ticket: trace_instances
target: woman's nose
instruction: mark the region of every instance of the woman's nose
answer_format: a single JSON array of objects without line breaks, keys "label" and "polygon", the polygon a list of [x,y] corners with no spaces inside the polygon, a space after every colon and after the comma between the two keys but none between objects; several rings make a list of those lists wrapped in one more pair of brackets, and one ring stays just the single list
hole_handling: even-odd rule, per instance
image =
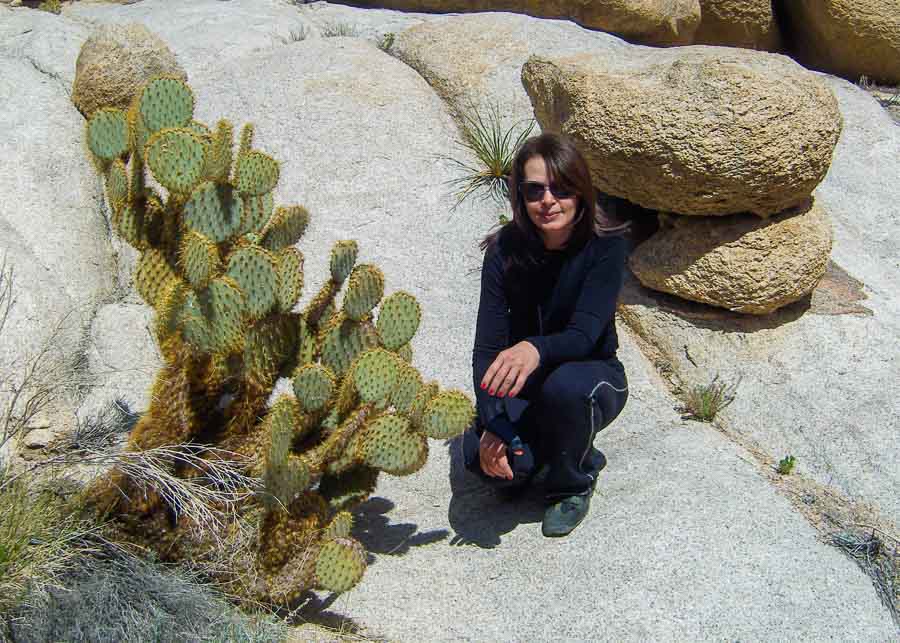
[{"label": "woman's nose", "polygon": [[555,200],[555,198],[552,192],[549,187],[545,186],[541,202],[548,205],[552,205]]}]

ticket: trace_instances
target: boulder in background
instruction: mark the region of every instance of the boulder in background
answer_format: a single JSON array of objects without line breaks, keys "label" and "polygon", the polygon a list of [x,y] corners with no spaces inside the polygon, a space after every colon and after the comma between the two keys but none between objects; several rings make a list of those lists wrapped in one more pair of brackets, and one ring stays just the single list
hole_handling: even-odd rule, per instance
[{"label": "boulder in background", "polygon": [[772,0],[700,0],[701,10],[701,21],[695,35],[694,44],[720,45],[770,51],[779,51],[781,44],[780,32],[773,11]]}]

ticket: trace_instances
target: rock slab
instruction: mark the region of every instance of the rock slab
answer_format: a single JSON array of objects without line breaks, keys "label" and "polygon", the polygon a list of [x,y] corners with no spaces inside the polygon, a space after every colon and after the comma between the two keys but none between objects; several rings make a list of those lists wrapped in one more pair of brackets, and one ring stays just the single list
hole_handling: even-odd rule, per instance
[{"label": "rock slab", "polygon": [[700,0],[701,10],[701,21],[695,35],[694,44],[718,45],[770,51],[778,51],[781,44],[779,29],[774,16],[772,0]]}]

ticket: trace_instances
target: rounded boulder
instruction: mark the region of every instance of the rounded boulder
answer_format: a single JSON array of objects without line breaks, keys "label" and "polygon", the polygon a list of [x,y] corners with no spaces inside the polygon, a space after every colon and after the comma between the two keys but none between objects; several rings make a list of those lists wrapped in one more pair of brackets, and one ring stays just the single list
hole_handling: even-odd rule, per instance
[{"label": "rounded boulder", "polygon": [[845,77],[855,83],[863,74],[875,80],[893,84],[900,83],[900,4],[895,0],[792,0],[783,3],[785,13],[798,59],[810,67]]},{"label": "rounded boulder", "polygon": [[106,25],[93,32],[83,45],[76,62],[76,71],[72,95],[72,100],[81,113],[88,117],[99,107],[111,107],[126,108],[139,87],[153,76],[164,74],[187,80],[187,76],[173,53],[161,39],[152,33],[142,24],[133,23],[121,25]]},{"label": "rounded boulder", "polygon": [[543,130],[570,135],[588,160],[595,185],[603,192],[619,196],[648,209],[690,215],[724,215],[747,212],[765,217],[804,202],[827,173],[843,122],[833,93],[821,80],[786,57],[751,50],[702,47],[690,47],[664,50],[642,50],[630,56],[583,55],[556,59],[530,58],[523,67],[522,80]]},{"label": "rounded boulder", "polygon": [[695,36],[694,44],[718,45],[770,51],[776,51],[780,48],[781,40],[778,26],[775,19],[771,0],[700,0],[701,10],[701,20]]},{"label": "rounded boulder", "polygon": [[803,207],[785,212],[765,220],[747,214],[728,217],[695,217],[667,216],[662,219],[659,231],[637,247],[629,259],[630,268],[645,287],[736,312],[759,315],[769,313],[802,298],[813,290],[825,272],[832,245],[832,233],[829,219],[822,208],[810,202]]}]

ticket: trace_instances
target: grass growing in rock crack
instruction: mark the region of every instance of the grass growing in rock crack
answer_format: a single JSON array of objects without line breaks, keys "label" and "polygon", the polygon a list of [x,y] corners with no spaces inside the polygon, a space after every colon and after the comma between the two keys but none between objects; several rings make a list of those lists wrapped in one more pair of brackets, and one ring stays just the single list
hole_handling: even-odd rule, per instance
[{"label": "grass growing in rock crack", "polygon": [[682,410],[685,418],[708,422],[712,421],[720,412],[734,401],[739,381],[729,383],[720,380],[717,374],[708,385],[698,385],[690,388],[687,392]]},{"label": "grass growing in rock crack", "polygon": [[321,36],[326,38],[331,37],[354,37],[358,36],[358,31],[356,27],[348,23],[337,22],[333,23],[328,23],[322,26],[321,31]]},{"label": "grass growing in rock crack", "polygon": [[462,137],[455,143],[466,155],[475,157],[474,164],[449,155],[440,155],[439,159],[448,161],[460,171],[460,176],[447,182],[453,187],[457,207],[470,196],[479,192],[499,203],[505,203],[509,197],[507,182],[516,152],[535,129],[535,121],[516,123],[507,128],[503,126],[498,105],[492,105],[483,112],[472,106],[460,114]]},{"label": "grass growing in rock crack", "polygon": [[856,562],[859,566],[872,580],[882,602],[889,611],[896,624],[900,627],[900,539],[874,527],[857,525],[832,535],[831,543],[843,551]]}]

